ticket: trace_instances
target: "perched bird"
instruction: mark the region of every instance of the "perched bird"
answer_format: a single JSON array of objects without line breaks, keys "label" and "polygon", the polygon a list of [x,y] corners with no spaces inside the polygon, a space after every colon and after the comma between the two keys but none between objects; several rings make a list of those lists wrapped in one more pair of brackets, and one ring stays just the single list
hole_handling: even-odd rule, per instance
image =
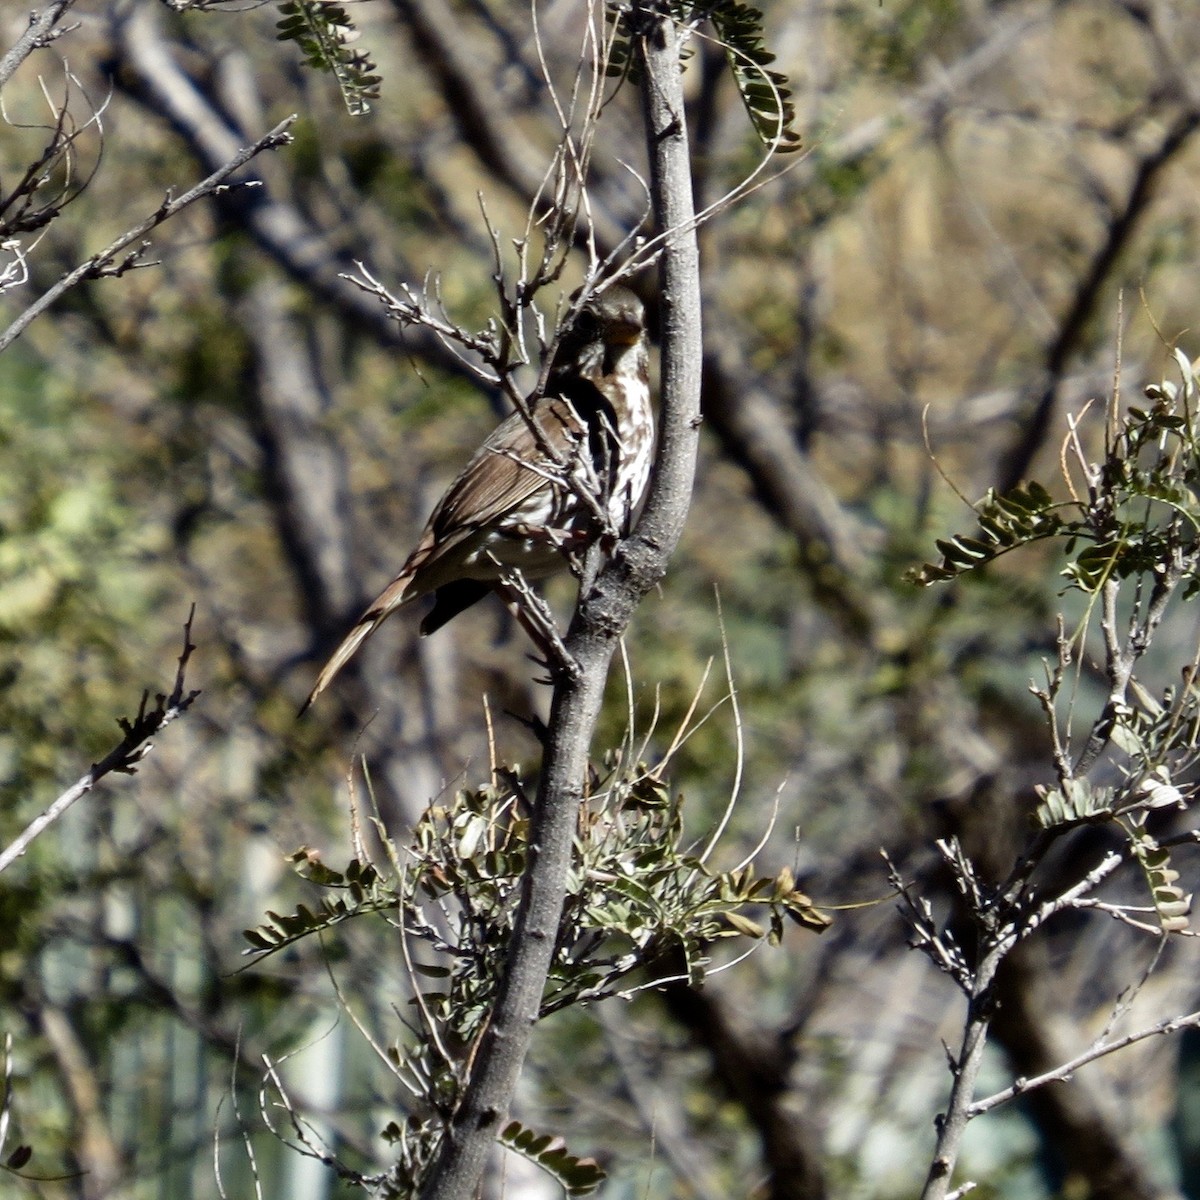
[{"label": "perched bird", "polygon": [[559,340],[543,395],[532,404],[529,421],[519,412],[508,417],[489,436],[436,506],[417,544],[395,578],[365,610],[322,669],[301,713],[323,692],[359,647],[397,607],[432,593],[434,605],[420,625],[421,634],[430,634],[492,590],[505,591],[505,581],[518,571],[529,580],[554,574],[601,536],[624,536],[646,488],[653,456],[654,424],[648,376],[648,351],[643,304],[625,287],[613,286],[584,304]]}]

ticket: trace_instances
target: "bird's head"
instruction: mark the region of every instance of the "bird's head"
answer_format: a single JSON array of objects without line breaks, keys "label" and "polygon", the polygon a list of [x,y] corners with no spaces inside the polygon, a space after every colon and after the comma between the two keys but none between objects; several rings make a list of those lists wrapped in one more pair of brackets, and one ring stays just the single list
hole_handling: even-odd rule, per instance
[{"label": "bird's head", "polygon": [[636,361],[644,357],[646,344],[645,310],[641,301],[630,289],[614,285],[600,295],[593,296],[582,306],[562,336],[555,357],[553,373],[568,371],[587,376],[613,374],[631,351]]}]

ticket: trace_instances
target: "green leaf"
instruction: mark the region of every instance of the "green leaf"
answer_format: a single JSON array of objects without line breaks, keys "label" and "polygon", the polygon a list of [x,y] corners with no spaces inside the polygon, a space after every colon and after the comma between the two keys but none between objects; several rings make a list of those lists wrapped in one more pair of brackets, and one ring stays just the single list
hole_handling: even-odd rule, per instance
[{"label": "green leaf", "polygon": [[567,1149],[562,1139],[556,1136],[535,1134],[515,1120],[510,1122],[500,1134],[500,1142],[544,1170],[561,1185],[568,1197],[583,1196],[593,1193],[606,1178],[606,1173],[594,1159],[574,1156]]},{"label": "green leaf", "polygon": [[1114,789],[1106,787],[1094,787],[1085,779],[1073,779],[1064,785],[1065,790],[1058,788],[1037,788],[1042,801],[1035,812],[1035,819],[1043,828],[1050,829],[1060,826],[1111,819]]}]

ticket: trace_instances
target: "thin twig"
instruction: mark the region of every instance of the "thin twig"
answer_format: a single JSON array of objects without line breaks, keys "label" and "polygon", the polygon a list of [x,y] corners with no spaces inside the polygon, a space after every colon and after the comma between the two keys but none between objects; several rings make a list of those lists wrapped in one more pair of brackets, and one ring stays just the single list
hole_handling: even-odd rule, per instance
[{"label": "thin twig", "polygon": [[723,836],[739,799],[745,763],[745,747],[744,730],[737,698],[737,691],[733,676],[728,637],[721,604],[719,589],[714,586],[714,591],[729,701],[731,705],[735,735],[735,754],[734,777],[730,787],[729,796],[721,817],[710,838],[698,857],[699,863],[705,863]]},{"label": "thin twig", "polygon": [[967,1111],[969,1118],[973,1118],[1030,1091],[1056,1081],[1067,1081],[1080,1067],[1139,1042],[1154,1037],[1174,1033],[1186,1028],[1200,1028],[1200,1010],[1185,1015],[1164,1020],[1155,1025],[1117,1039],[1098,1043],[1074,1058],[1049,1071],[1031,1078],[1020,1078],[1007,1088],[970,1105]]},{"label": "thin twig", "polygon": [[[135,264],[129,258],[121,265],[114,266],[119,255],[144,239],[147,234],[199,199],[219,193],[232,185],[226,182],[229,177],[264,150],[276,148],[291,142],[291,136],[287,131],[297,118],[293,115],[278,124],[275,128],[251,145],[242,149],[215,172],[177,198],[167,197],[157,209],[100,251],[66,274],[31,305],[0,335],[0,354],[35,320],[66,292],[85,280],[123,271]],[[244,186],[254,186],[253,181],[248,181]]]},{"label": "thin twig", "polygon": [[126,735],[107,756],[96,763],[70,788],[51,803],[0,855],[0,873],[26,853],[31,843],[78,800],[92,790],[101,779],[112,773],[135,774],[138,765],[153,749],[151,739],[189,708],[200,692],[196,690],[184,693],[186,666],[195,647],[190,637],[194,613],[194,604],[184,627],[184,648],[179,657],[175,682],[170,696],[158,694],[154,708],[147,710],[149,692],[144,692],[135,719],[119,718],[118,723]]}]

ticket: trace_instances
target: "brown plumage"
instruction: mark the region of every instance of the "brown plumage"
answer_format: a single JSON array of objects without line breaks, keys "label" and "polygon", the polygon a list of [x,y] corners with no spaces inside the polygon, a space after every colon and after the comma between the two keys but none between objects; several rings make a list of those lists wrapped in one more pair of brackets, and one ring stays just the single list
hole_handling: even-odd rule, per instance
[{"label": "brown plumage", "polygon": [[[367,638],[398,607],[432,593],[436,602],[419,627],[422,634],[431,633],[518,571],[527,578],[542,578],[568,565],[566,554],[584,550],[606,529],[596,510],[605,512],[608,531],[624,535],[646,487],[653,453],[653,415],[649,397],[648,352],[643,305],[629,289],[614,286],[586,303],[561,338],[543,395],[531,409],[536,435],[523,415],[515,412],[493,431],[437,504],[415,548],[395,578],[365,610],[320,673],[301,713],[310,706]],[[594,507],[580,498],[581,487],[597,500]]]}]

